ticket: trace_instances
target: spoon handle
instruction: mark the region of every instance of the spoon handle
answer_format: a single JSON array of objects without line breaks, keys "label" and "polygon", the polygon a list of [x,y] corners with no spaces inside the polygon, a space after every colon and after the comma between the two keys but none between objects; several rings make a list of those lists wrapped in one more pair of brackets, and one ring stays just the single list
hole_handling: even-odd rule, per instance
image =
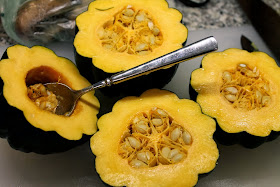
[{"label": "spoon handle", "polygon": [[124,81],[155,71],[163,68],[177,64],[188,59],[189,59],[214,51],[218,49],[218,44],[216,40],[213,36],[211,36],[206,38],[172,52],[160,57],[128,70],[115,74],[110,77],[105,79],[105,80],[98,82],[89,87],[84,89],[85,92],[92,91],[90,90],[102,88],[107,86],[111,86],[113,84],[117,84]]}]

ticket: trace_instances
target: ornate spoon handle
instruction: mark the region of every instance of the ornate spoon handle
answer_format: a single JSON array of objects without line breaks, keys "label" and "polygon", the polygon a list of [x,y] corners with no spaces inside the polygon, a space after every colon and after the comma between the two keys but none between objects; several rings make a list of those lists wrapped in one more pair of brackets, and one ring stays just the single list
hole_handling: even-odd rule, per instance
[{"label": "ornate spoon handle", "polygon": [[111,77],[107,78],[104,80],[96,83],[91,86],[90,86],[79,91],[81,95],[82,94],[86,92],[96,89],[102,88],[107,86],[111,86],[113,84],[117,84],[124,81],[155,71],[166,67],[174,65],[186,60],[205,54],[214,51],[218,49],[218,44],[216,40],[213,36],[206,38],[189,45],[160,57],[155,59],[133,68],[113,75]]}]

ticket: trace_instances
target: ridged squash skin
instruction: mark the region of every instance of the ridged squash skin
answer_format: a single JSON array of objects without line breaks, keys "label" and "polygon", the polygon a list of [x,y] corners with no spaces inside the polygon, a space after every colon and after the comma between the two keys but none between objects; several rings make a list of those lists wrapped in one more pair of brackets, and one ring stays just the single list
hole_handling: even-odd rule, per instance
[{"label": "ridged squash skin", "polygon": [[[168,7],[168,3],[164,0],[155,0],[151,1],[143,0],[134,1],[130,0],[121,0],[117,1],[113,0],[104,1],[100,0],[96,0],[89,5],[88,10],[77,17],[76,21],[77,29],[77,33],[74,40],[75,55],[77,66],[81,72],[81,74],[93,83],[111,76],[111,75],[131,68],[139,65],[176,50],[182,47],[187,38],[188,31],[186,27],[181,23],[182,15],[179,11]],[[162,44],[154,49],[149,54],[143,55],[138,55],[111,51],[103,47],[98,34],[99,29],[109,20],[127,6],[130,6],[138,10],[144,10],[148,12],[155,24],[159,29],[162,35]],[[129,81],[100,90],[100,91],[106,95],[139,95],[144,91],[151,88],[161,88],[171,80],[177,69],[178,65],[175,65],[169,68],[157,71],[144,76],[139,77]]]},{"label": "ridged squash skin", "polygon": [[[262,52],[254,52],[250,53],[244,50],[232,48],[221,52],[216,52],[208,54],[202,59],[201,68],[194,70],[191,75],[191,79],[189,89],[191,98],[199,103],[202,109],[202,112],[216,119],[218,126],[214,136],[220,144],[231,145],[237,143],[249,148],[253,148],[257,147],[266,141],[270,141],[279,136],[280,126],[280,120],[279,111],[280,101],[279,97],[280,91],[280,79],[279,77],[280,69],[274,59]],[[261,74],[261,76],[269,82],[271,96],[271,101],[270,105],[257,110],[257,109],[247,111],[243,111],[233,108],[220,92],[220,89],[223,83],[222,75],[224,71],[227,71],[238,66],[238,64],[245,64],[252,67],[256,67]]]},{"label": "ridged squash skin", "polygon": [[83,96],[79,102],[73,114],[69,117],[54,114],[48,111],[39,109],[32,100],[28,97],[27,90],[28,86],[36,83],[61,82],[66,84],[74,89],[79,89],[91,85],[86,79],[80,75],[78,70],[72,62],[65,58],[56,56],[54,52],[44,47],[39,46],[35,46],[31,48],[19,45],[15,45],[7,49],[0,62],[0,70],[1,84],[0,107],[0,116],[1,120],[0,129],[0,136],[7,139],[11,147],[26,152],[34,152],[42,154],[46,154],[65,151],[70,149],[87,141],[90,137],[97,129],[96,124],[97,118],[96,116],[99,110],[99,100],[94,96],[94,92]]},{"label": "ridged squash skin", "polygon": [[[191,100],[183,99],[179,99],[175,94],[168,91],[156,89],[152,89],[145,92],[139,97],[127,97],[120,100],[114,105],[112,112],[103,115],[98,121],[98,125],[99,131],[92,136],[90,144],[92,151],[96,157],[95,165],[97,171],[104,182],[113,186],[171,186],[175,184],[178,186],[193,186],[198,182],[198,174],[207,173],[214,169],[219,155],[216,143],[213,139],[213,134],[216,128],[215,121],[211,118],[202,114],[199,105]],[[192,137],[193,141],[186,158],[181,162],[169,165],[158,165],[153,167],[141,168],[135,168],[130,165],[127,160],[122,158],[118,153],[118,148],[122,137],[134,115],[149,110],[155,107],[160,108],[168,112],[170,116],[188,130]]]}]

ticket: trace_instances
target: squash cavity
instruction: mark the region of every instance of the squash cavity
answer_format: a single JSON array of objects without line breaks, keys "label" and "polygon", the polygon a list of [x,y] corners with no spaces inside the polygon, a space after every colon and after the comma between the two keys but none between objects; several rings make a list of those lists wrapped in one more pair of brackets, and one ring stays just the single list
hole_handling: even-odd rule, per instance
[{"label": "squash cavity", "polygon": [[215,121],[211,118],[202,114],[199,105],[191,100],[183,99],[179,99],[175,94],[168,91],[156,89],[152,89],[145,92],[140,97],[126,97],[116,102],[111,113],[104,114],[98,121],[98,125],[99,131],[92,136],[90,144],[92,151],[96,156],[96,169],[103,181],[112,186],[172,186],[176,180],[176,185],[181,186],[193,186],[198,182],[198,174],[207,173],[214,169],[219,155],[216,143],[213,139],[213,134],[216,128]]},{"label": "squash cavity", "polygon": [[[107,78],[116,73],[127,70],[159,57],[176,50],[182,47],[187,38],[188,32],[187,28],[181,23],[182,15],[178,10],[168,7],[168,3],[164,0],[155,0],[151,1],[141,0],[136,1],[124,0],[110,0],[106,1],[100,0],[96,0],[90,4],[88,10],[78,16],[76,20],[77,30],[74,41],[75,51],[75,58],[77,66],[83,76],[93,83]],[[140,95],[146,90],[154,88],[161,88],[167,84],[172,78],[176,72],[178,64],[176,65],[147,74],[121,84],[99,90],[103,95],[111,97],[116,96]]]},{"label": "squash cavity", "polygon": [[204,113],[216,119],[219,126],[215,135],[216,139],[221,143],[230,145],[236,143],[240,143],[246,147],[253,148],[258,146],[266,141],[271,139],[270,136],[275,137],[279,136],[280,126],[279,108],[280,104],[279,96],[280,90],[280,79],[278,75],[280,73],[280,69],[274,59],[262,52],[254,52],[250,53],[244,50],[231,48],[221,52],[216,52],[206,55],[202,60],[202,67],[193,71],[191,77],[190,86],[190,96],[199,103]]},{"label": "squash cavity", "polygon": [[157,108],[153,108],[147,113],[140,113],[135,116],[128,127],[123,136],[120,142],[119,153],[123,158],[128,160],[129,164],[133,167],[153,167],[164,164],[165,165],[174,164],[179,162],[184,159],[187,155],[192,142],[192,138],[190,134],[184,127],[179,124],[165,111],[161,109]]},{"label": "squash cavity", "polygon": [[145,55],[151,52],[156,48],[160,46],[163,42],[163,37],[161,32],[152,16],[147,11],[128,5],[119,12],[114,15],[111,19],[107,21],[98,29],[97,33],[103,47],[111,51],[115,51],[121,53],[125,53],[133,55]]},{"label": "squash cavity", "polygon": [[90,84],[85,78],[81,76],[75,65],[67,59],[58,56],[52,51],[44,47],[36,46],[30,48],[19,45],[15,45],[7,49],[0,62],[0,75],[3,86],[3,90],[1,87],[0,104],[0,116],[4,118],[5,122],[0,124],[1,137],[6,137],[13,148],[22,150],[26,152],[48,153],[64,151],[82,143],[97,130],[96,124],[97,118],[96,116],[99,110],[99,100],[94,96],[94,92],[84,95],[78,103],[74,113],[69,117],[54,114],[57,103],[56,96],[44,88],[43,84],[49,82],[62,82],[74,89],[80,89],[90,85]]}]

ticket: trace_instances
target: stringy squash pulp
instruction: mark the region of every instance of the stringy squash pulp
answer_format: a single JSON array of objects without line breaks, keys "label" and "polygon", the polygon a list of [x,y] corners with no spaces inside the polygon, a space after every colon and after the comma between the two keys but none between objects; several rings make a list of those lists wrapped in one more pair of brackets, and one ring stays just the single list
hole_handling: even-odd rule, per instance
[{"label": "stringy squash pulp", "polygon": [[194,186],[197,182],[199,174],[208,172],[214,169],[219,155],[216,144],[212,137],[215,130],[215,121],[211,118],[202,114],[198,104],[190,100],[184,99],[180,99],[173,93],[163,90],[153,89],[145,92],[139,97],[127,97],[118,101],[114,106],[112,112],[103,115],[98,121],[98,126],[99,130],[91,139],[91,148],[96,157],[96,169],[103,181],[113,186],[172,186],[175,182],[177,186]]},{"label": "stringy squash pulp", "polygon": [[168,3],[164,0],[139,0],[135,1],[127,0],[121,0],[117,1],[113,0],[96,0],[90,4],[88,10],[77,17],[76,23],[79,30],[75,38],[74,43],[77,52],[82,56],[92,58],[92,62],[97,68],[101,69],[105,72],[112,73],[126,70],[168,53],[180,48],[187,38],[187,28],[181,23],[182,15],[179,11],[168,7]]},{"label": "stringy squash pulp", "polygon": [[[67,59],[56,56],[54,52],[44,47],[37,46],[30,48],[18,45],[7,48],[7,53],[8,59],[4,59],[0,61],[0,76],[4,83],[3,94],[9,105],[23,112],[26,119],[31,125],[44,131],[56,131],[61,136],[69,140],[80,140],[83,134],[92,135],[96,130],[97,115],[99,108],[99,102],[92,92],[84,95],[78,103],[74,113],[69,117],[54,114],[52,110],[55,107],[48,108],[49,104],[55,103],[55,97],[50,93],[51,98],[46,97],[39,101],[34,100],[35,96],[42,94],[42,87],[38,88],[35,86],[50,82],[60,82],[66,84],[72,88],[78,90],[90,85],[90,84],[85,78],[80,75],[78,70],[74,64]],[[18,118],[20,124],[22,120]]]},{"label": "stringy squash pulp", "polygon": [[268,136],[273,131],[280,131],[280,118],[279,114],[280,110],[280,101],[279,97],[280,91],[280,69],[274,59],[262,52],[254,52],[250,53],[246,51],[238,49],[229,49],[222,52],[211,53],[205,56],[202,61],[202,67],[194,71],[191,76],[191,85],[198,94],[197,101],[201,106],[203,113],[215,118],[223,131],[230,133],[238,133],[244,131],[252,135],[263,137]]}]

